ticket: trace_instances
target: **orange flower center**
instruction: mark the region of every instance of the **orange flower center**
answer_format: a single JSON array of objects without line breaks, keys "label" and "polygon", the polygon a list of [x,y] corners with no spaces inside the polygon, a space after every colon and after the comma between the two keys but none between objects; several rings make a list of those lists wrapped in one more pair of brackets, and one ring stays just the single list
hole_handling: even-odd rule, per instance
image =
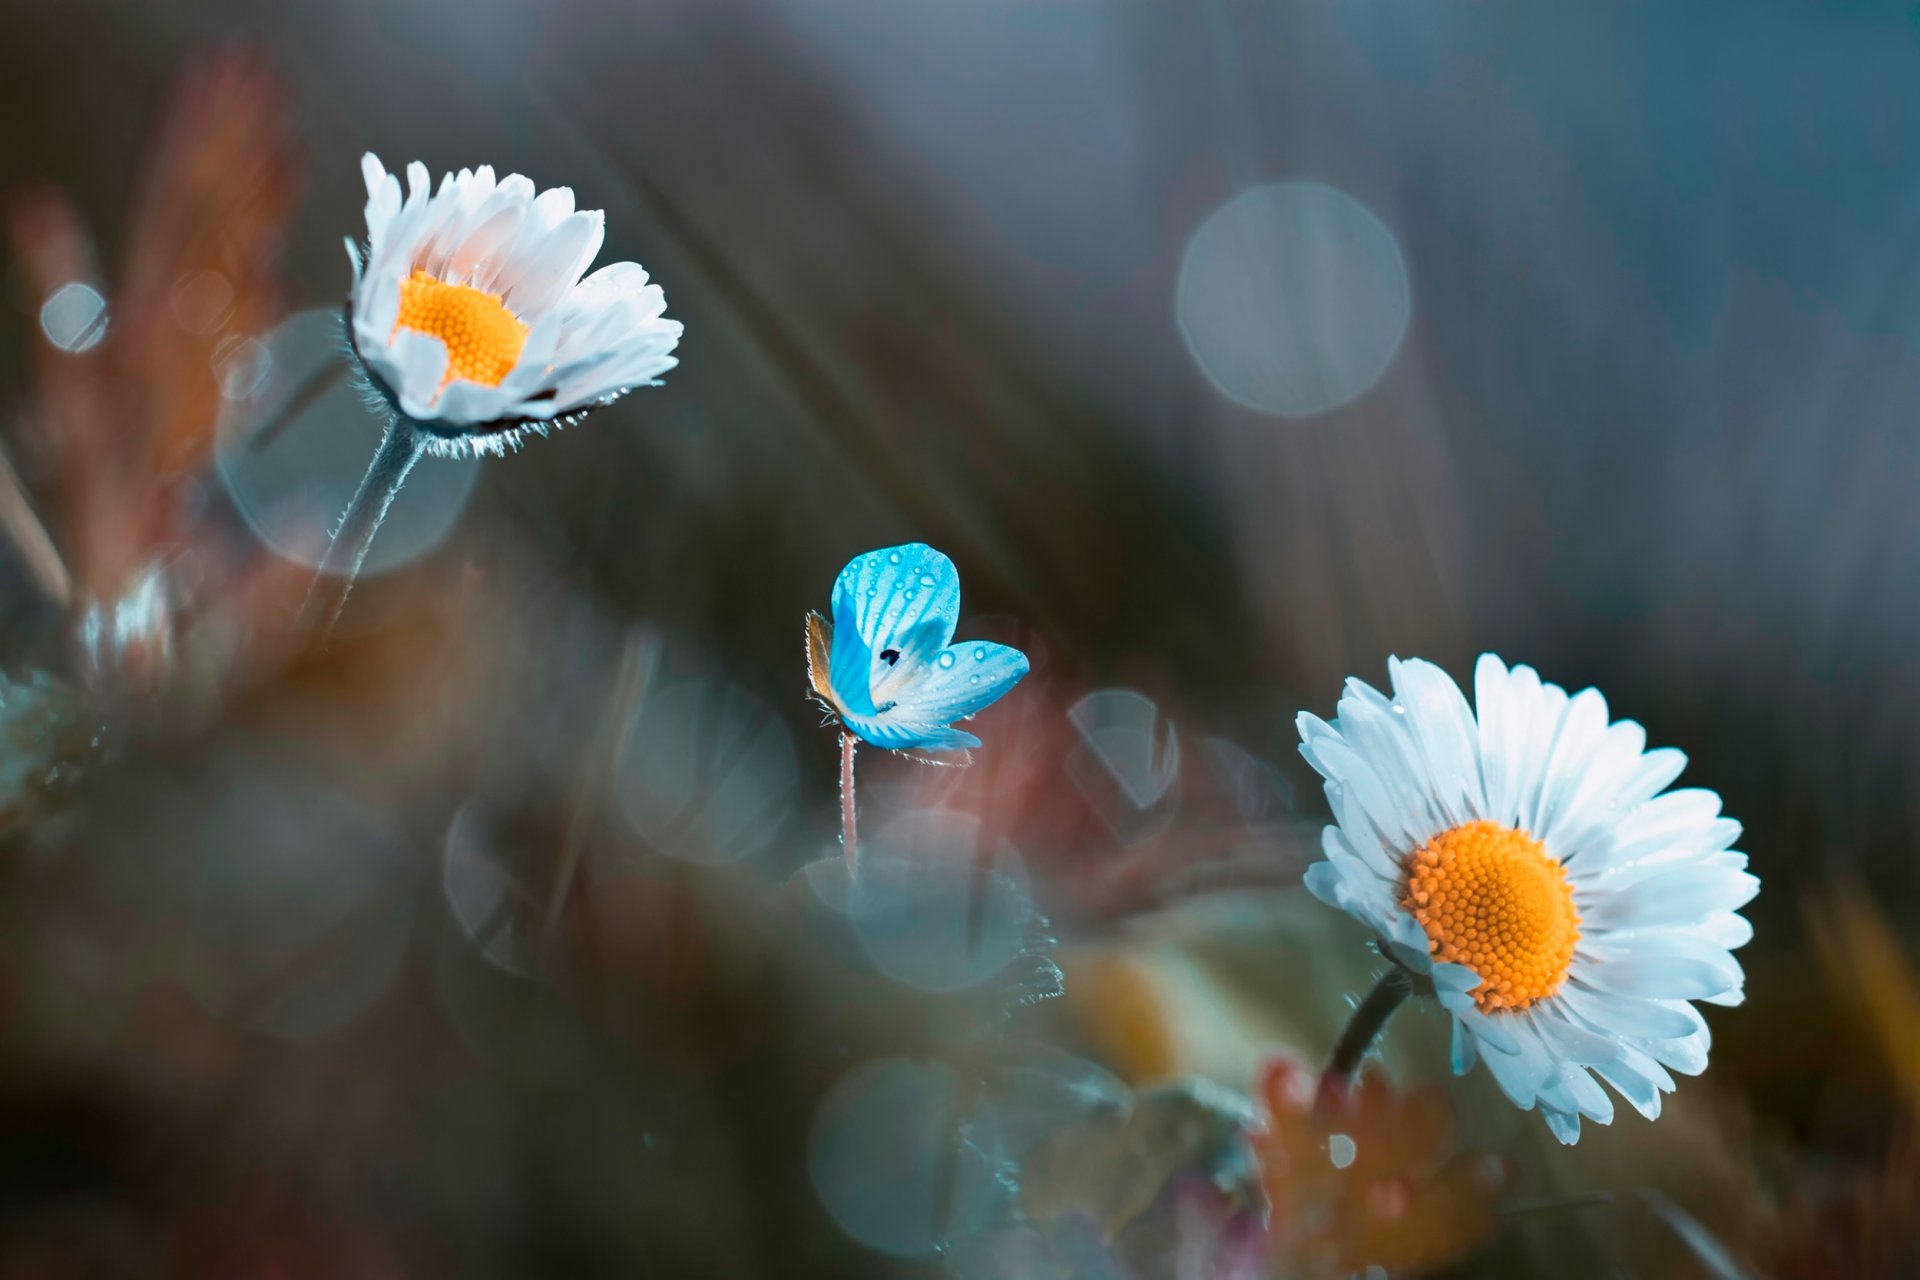
[{"label": "orange flower center", "polygon": [[417,268],[401,285],[397,325],[439,338],[448,350],[448,360],[442,387],[458,378],[496,387],[516,365],[530,329],[505,306],[499,296],[471,286],[448,284]]},{"label": "orange flower center", "polygon": [[1468,966],[1481,980],[1471,993],[1482,1011],[1522,1009],[1558,991],[1566,976],[1580,933],[1572,886],[1562,867],[1531,834],[1480,819],[1452,828],[1430,839],[1409,857],[1402,904],[1426,930],[1434,959]]}]

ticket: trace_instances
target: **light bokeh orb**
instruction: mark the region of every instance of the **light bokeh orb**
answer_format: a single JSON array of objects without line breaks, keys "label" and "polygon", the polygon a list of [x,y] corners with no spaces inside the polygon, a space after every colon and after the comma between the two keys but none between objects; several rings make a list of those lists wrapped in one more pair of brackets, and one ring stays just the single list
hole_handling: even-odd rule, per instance
[{"label": "light bokeh orb", "polygon": [[1409,278],[1396,237],[1372,212],[1343,192],[1318,182],[1283,182],[1254,187],[1230,199],[1203,222],[1189,240],[1179,271],[1175,309],[1179,327],[1195,361],[1219,392],[1247,408],[1289,418],[1314,416],[1348,404],[1372,388],[1391,364],[1405,336],[1411,312]]},{"label": "light bokeh orb", "polygon": [[821,1204],[843,1232],[868,1247],[902,1257],[928,1257],[980,1220],[991,1198],[991,1185],[973,1147],[958,1139],[971,1107],[965,1083],[954,1068],[935,1062],[893,1057],[872,1060],[843,1077],[825,1096],[815,1112],[807,1153],[808,1174]]},{"label": "light bokeh orb", "polygon": [[[226,398],[218,427],[216,459],[221,482],[250,527],[275,554],[316,567],[328,546],[328,537],[356,491],[384,431],[385,419],[368,408],[355,384],[338,310],[320,308],[296,313],[263,338],[224,346],[214,368]],[[394,570],[428,553],[445,539],[469,504],[480,474],[477,459],[425,457],[414,467],[374,541],[360,576],[364,577]]]},{"label": "light bokeh orb", "polygon": [[412,917],[412,867],[403,843],[386,822],[358,806],[350,796],[259,760],[235,761],[226,770],[222,792],[197,830],[198,866],[182,968],[184,985],[214,1015],[269,1034],[292,1038],[325,1034],[360,1014],[387,990],[406,952]]},{"label": "light bokeh orb", "polygon": [[984,841],[979,819],[971,814],[932,810],[902,816],[861,841],[861,871],[849,894],[849,916],[858,941],[875,968],[901,984],[930,992],[955,992],[979,985],[1002,971],[1022,951],[1034,913],[1027,871],[1017,851],[1000,840]]},{"label": "light bokeh orb", "polygon": [[48,341],[63,351],[77,353],[95,346],[105,335],[108,325],[108,304],[98,290],[83,282],[73,281],[61,286],[48,295],[42,305],[38,317],[41,330]]},{"label": "light bokeh orb", "polygon": [[739,860],[763,849],[787,828],[799,799],[797,755],[785,720],[759,699],[741,689],[703,680],[688,680],[656,691],[640,705],[628,727],[615,784],[622,810],[635,831],[655,851],[696,863],[717,864]]}]

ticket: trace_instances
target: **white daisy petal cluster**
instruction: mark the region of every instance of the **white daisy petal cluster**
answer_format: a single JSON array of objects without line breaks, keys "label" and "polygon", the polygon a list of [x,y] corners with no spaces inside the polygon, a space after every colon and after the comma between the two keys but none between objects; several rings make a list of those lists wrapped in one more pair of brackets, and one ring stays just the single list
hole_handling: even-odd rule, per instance
[{"label": "white daisy petal cluster", "polygon": [[490,166],[447,175],[430,191],[427,169],[417,161],[407,167],[408,190],[403,201],[400,182],[370,153],[361,162],[368,192],[366,257],[349,241],[355,272],[350,307],[351,343],[370,375],[399,411],[428,430],[440,451],[501,450],[522,429],[540,430],[653,381],[678,362],[672,356],[683,326],[664,317],[664,295],[636,262],[613,262],[581,278],[603,244],[603,213],[575,210],[572,190],[562,187],[537,192],[530,179],[515,173],[497,181]]},{"label": "white daisy petal cluster", "polygon": [[1699,1074],[1708,1062],[1710,1031],[1691,1000],[1736,1006],[1743,998],[1744,971],[1729,952],[1750,940],[1753,929],[1737,911],[1759,891],[1744,854],[1730,848],[1741,832],[1711,790],[1667,790],[1686,762],[1678,750],[1647,750],[1644,730],[1632,721],[1609,723],[1606,703],[1594,689],[1571,696],[1530,670],[1485,654],[1475,667],[1475,710],[1444,670],[1419,660],[1390,662],[1391,696],[1350,679],[1332,724],[1306,713],[1298,718],[1303,755],[1322,776],[1336,822],[1323,833],[1324,860],[1308,869],[1308,889],[1373,928],[1396,964],[1431,981],[1434,995],[1453,1018],[1453,1069],[1462,1074],[1482,1059],[1506,1095],[1521,1108],[1538,1108],[1560,1141],[1576,1142],[1582,1117],[1608,1124],[1614,1104],[1595,1076],[1651,1120],[1678,1073]]}]

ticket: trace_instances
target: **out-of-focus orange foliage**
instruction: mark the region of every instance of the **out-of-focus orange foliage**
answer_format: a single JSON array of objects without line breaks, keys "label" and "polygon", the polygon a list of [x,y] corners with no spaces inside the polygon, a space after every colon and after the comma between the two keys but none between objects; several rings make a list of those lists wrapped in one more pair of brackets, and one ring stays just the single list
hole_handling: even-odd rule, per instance
[{"label": "out-of-focus orange foliage", "polygon": [[1920,1273],[1920,1121],[1920,975],[1890,923],[1861,890],[1845,888],[1825,902],[1811,903],[1806,914],[1825,981],[1835,1001],[1851,1013],[1866,1042],[1877,1050],[1901,1110],[1879,1167],[1800,1170],[1784,1201],[1769,1253],[1767,1273],[1797,1280],[1888,1280]]},{"label": "out-of-focus orange foliage", "polygon": [[1428,1087],[1401,1093],[1378,1072],[1365,1073],[1347,1091],[1333,1091],[1316,1107],[1314,1074],[1284,1057],[1269,1065],[1259,1091],[1267,1112],[1268,1130],[1255,1141],[1272,1207],[1271,1241],[1278,1275],[1344,1277],[1378,1265],[1395,1275],[1423,1273],[1460,1260],[1491,1235],[1495,1224],[1493,1202],[1505,1183],[1504,1169],[1495,1158],[1458,1150],[1453,1142],[1451,1106],[1443,1092]]},{"label": "out-of-focus orange foliage", "polygon": [[[183,537],[180,486],[203,466],[210,452],[221,404],[220,368],[274,321],[279,309],[278,271],[284,231],[297,194],[299,165],[278,87],[262,64],[243,54],[225,53],[189,70],[168,113],[130,212],[123,272],[108,296],[107,330],[96,346],[72,353],[41,343],[28,442],[50,482],[64,567],[36,559],[35,567],[51,594],[113,601],[124,594],[162,546]],[[90,244],[72,207],[56,191],[41,189],[15,196],[8,224],[28,281],[40,297],[99,276]]]},{"label": "out-of-focus orange foliage", "polygon": [[1837,1000],[1850,1009],[1881,1054],[1910,1114],[1920,1118],[1920,977],[1884,917],[1861,892],[1851,889],[1836,895],[1828,907],[1810,906],[1807,918],[1825,977]]}]

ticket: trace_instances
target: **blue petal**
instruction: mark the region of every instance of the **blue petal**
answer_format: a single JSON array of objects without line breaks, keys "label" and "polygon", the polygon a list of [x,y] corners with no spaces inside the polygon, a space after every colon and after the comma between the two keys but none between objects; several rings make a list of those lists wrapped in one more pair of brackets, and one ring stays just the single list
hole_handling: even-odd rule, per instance
[{"label": "blue petal", "polygon": [[842,723],[857,736],[871,745],[890,750],[953,751],[970,750],[982,746],[981,740],[972,734],[946,726],[920,724],[897,719],[890,711],[871,716],[865,716],[842,713]]},{"label": "blue petal", "polygon": [[849,561],[836,581],[833,598],[837,626],[845,603],[859,636],[873,656],[869,679],[877,681],[886,675],[892,666],[880,656],[887,651],[902,651],[909,632],[927,623],[934,624],[929,652],[950,644],[959,612],[960,588],[958,573],[947,556],[921,542],[870,551]]},{"label": "blue petal", "polygon": [[1023,652],[1008,646],[987,642],[969,642],[941,650],[920,672],[906,680],[893,695],[900,719],[929,724],[947,724],[972,716],[1001,697],[1029,672],[1029,663]]},{"label": "blue petal", "polygon": [[870,673],[872,654],[854,622],[852,606],[836,590],[834,605],[834,634],[829,659],[829,682],[833,696],[843,717],[851,723],[851,719],[872,716],[876,709],[872,699]]},{"label": "blue petal", "polygon": [[949,559],[923,543],[874,550],[850,561],[836,581],[833,597],[834,641],[829,660],[829,683],[844,725],[866,742],[892,750],[956,751],[980,746],[978,738],[950,726],[974,714],[1004,695],[1030,669],[1025,655],[1007,646],[980,641],[950,647],[960,600],[958,575]]}]

